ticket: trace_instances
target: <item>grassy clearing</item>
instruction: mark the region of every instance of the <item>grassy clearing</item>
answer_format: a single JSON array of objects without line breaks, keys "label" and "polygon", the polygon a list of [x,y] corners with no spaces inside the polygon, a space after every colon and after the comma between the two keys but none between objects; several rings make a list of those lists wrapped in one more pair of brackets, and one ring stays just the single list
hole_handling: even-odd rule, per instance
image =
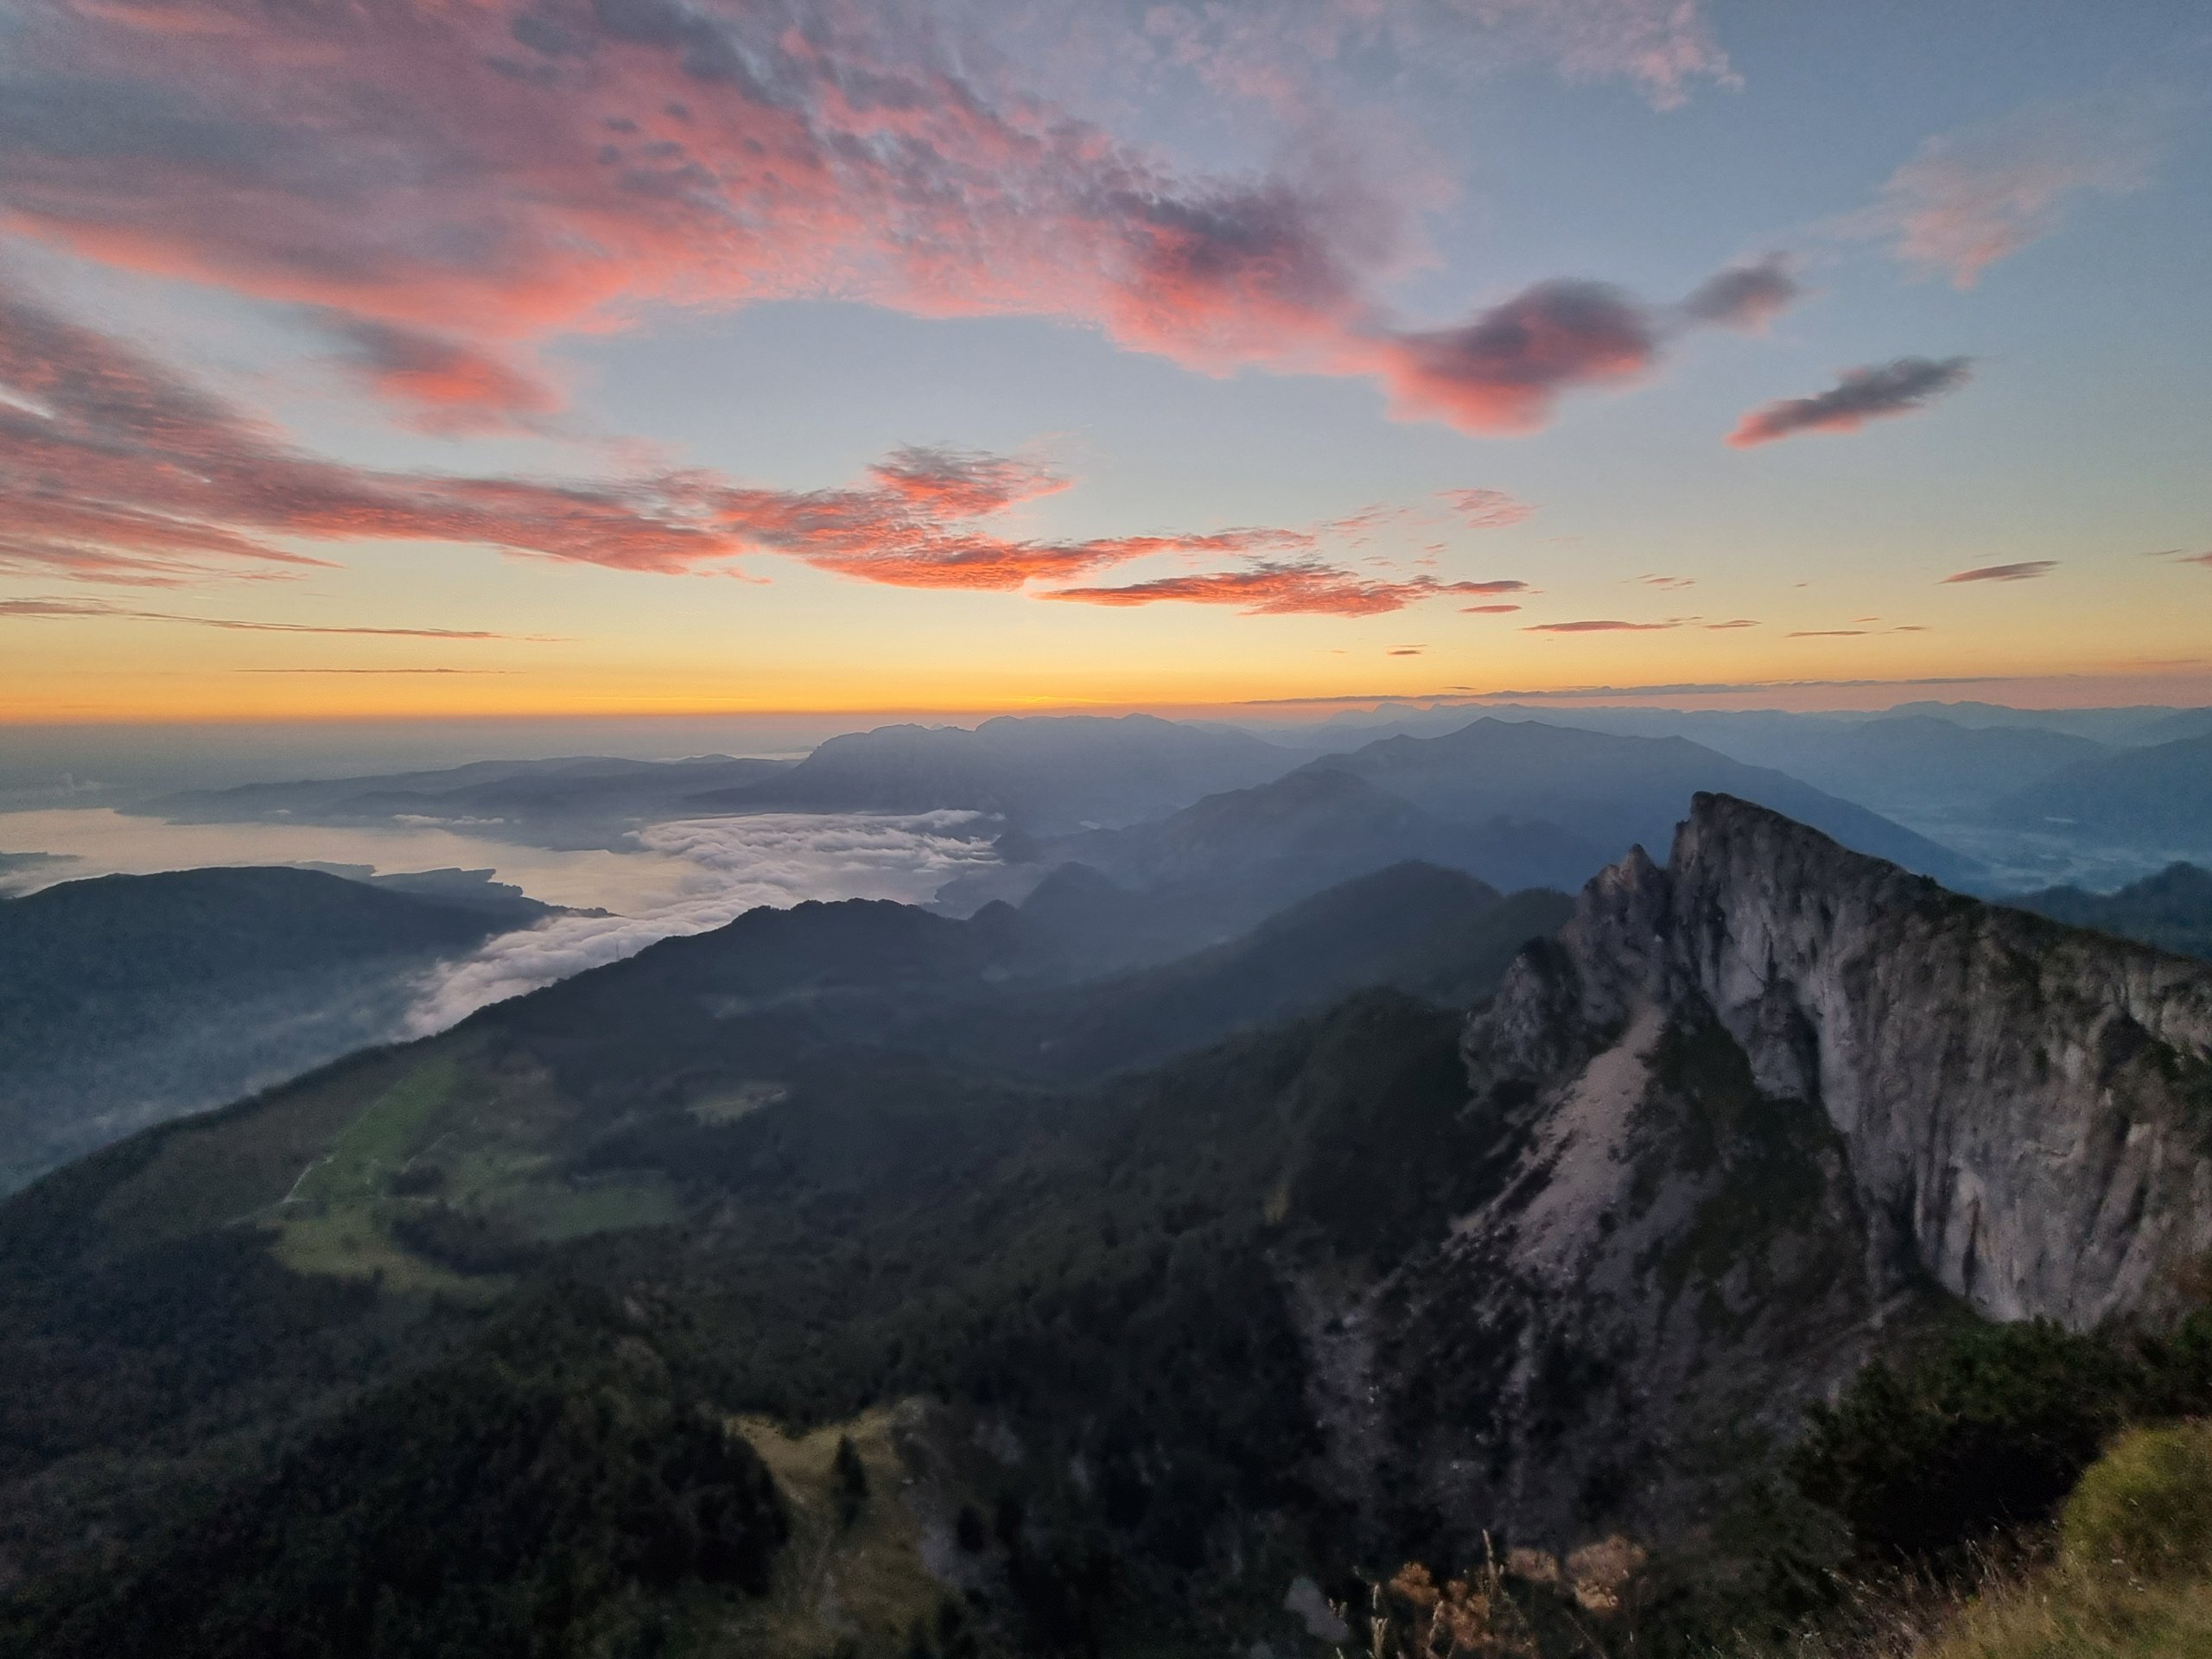
[{"label": "grassy clearing", "polygon": [[375,1281],[391,1292],[443,1295],[461,1300],[489,1303],[505,1293],[510,1280],[467,1276],[425,1261],[403,1249],[387,1235],[375,1210],[364,1206],[318,1214],[289,1215],[276,1224],[272,1253],[282,1264],[296,1273]]},{"label": "grassy clearing", "polygon": [[[743,1419],[737,1425],[769,1467],[786,1500],[793,1528],[767,1596],[736,1609],[720,1627],[712,1650],[747,1655],[749,1659],[819,1659],[848,1637],[864,1653],[897,1653],[914,1620],[931,1618],[946,1590],[924,1566],[922,1523],[906,1497],[908,1471],[894,1441],[897,1408],[879,1408],[796,1438],[765,1419]],[[867,1471],[869,1495],[849,1526],[840,1524],[835,1464],[839,1439],[849,1435]]]},{"label": "grassy clearing", "polygon": [[462,1076],[456,1058],[440,1057],[417,1066],[377,1097],[341,1131],[321,1161],[303,1174],[285,1202],[313,1208],[365,1203],[381,1195],[421,1140],[435,1116],[451,1101]]},{"label": "grassy clearing", "polygon": [[130,1249],[218,1229],[267,1209],[283,1199],[310,1165],[325,1155],[346,1128],[406,1074],[416,1057],[378,1055],[352,1061],[277,1094],[164,1129],[162,1147],[146,1166],[106,1196],[96,1213],[118,1249]]},{"label": "grassy clearing", "polygon": [[671,1185],[663,1179],[639,1179],[593,1186],[547,1185],[524,1191],[502,1211],[533,1241],[556,1243],[597,1233],[673,1224],[683,1219],[684,1211]]}]

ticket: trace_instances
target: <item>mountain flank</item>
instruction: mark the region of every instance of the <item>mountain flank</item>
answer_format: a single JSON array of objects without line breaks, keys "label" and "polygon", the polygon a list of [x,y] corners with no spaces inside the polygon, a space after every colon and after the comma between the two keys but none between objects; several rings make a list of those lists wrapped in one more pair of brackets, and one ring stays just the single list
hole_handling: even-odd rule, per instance
[{"label": "mountain flank", "polygon": [[2212,958],[2212,871],[2185,862],[2176,862],[2161,872],[2105,895],[2069,886],[2007,898],[2005,902],[2075,926],[2089,928],[2187,955]]}]

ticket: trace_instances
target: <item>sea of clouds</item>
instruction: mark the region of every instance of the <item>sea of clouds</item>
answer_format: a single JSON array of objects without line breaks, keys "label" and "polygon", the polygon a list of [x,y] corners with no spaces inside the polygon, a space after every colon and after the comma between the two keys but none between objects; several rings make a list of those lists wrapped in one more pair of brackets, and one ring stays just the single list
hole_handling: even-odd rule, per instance
[{"label": "sea of clouds", "polygon": [[709,931],[761,905],[783,907],[813,899],[875,899],[920,903],[953,877],[995,864],[988,820],[973,812],[943,810],[913,815],[775,814],[669,822],[637,831],[641,850],[680,863],[684,871],[671,898],[628,914],[557,916],[533,929],[497,937],[467,958],[442,966],[431,976],[407,1015],[406,1034],[417,1037],[444,1029],[480,1008],[636,954],[660,938]]}]

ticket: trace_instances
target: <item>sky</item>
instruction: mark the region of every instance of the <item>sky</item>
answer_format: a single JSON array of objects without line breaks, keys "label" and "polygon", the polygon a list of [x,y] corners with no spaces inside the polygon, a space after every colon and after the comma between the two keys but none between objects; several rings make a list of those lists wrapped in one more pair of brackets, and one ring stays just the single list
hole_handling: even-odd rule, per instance
[{"label": "sky", "polygon": [[1314,706],[1388,696],[1684,697],[1859,707],[1936,695],[2072,704],[2212,700],[2212,17],[2194,0],[1794,3],[1788,0],[0,0],[0,721],[41,723]]}]

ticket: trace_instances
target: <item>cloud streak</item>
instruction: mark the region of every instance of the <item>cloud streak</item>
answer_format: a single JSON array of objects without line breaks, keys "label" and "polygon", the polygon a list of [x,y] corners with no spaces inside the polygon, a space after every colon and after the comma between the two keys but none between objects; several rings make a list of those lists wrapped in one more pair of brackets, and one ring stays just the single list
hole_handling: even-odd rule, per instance
[{"label": "cloud streak", "polygon": [[1102,606],[1128,607],[1169,601],[1236,607],[1249,615],[1306,614],[1360,616],[1395,612],[1422,600],[1446,595],[1520,591],[1527,585],[1517,581],[1445,582],[1423,575],[1401,579],[1365,577],[1319,562],[1262,561],[1242,569],[1162,577],[1122,586],[1043,589],[1039,597]]},{"label": "cloud streak", "polygon": [[2025,561],[1981,567],[1956,573],[1942,579],[1945,585],[1994,582],[2008,582],[2035,579],[2045,575],[2056,568],[2056,561]]},{"label": "cloud streak", "polygon": [[1503,491],[1487,488],[1461,488],[1439,492],[1440,498],[1446,502],[1463,523],[1474,529],[1504,529],[1524,521],[1534,514],[1535,507]]},{"label": "cloud streak", "polygon": [[125,608],[99,601],[34,599],[0,600],[0,618],[63,619],[116,619],[180,623],[221,630],[320,635],[433,639],[446,641],[510,641],[532,643],[559,643],[556,637],[439,628],[313,625],[239,620]]},{"label": "cloud streak", "polygon": [[1617,620],[1602,619],[1576,620],[1526,626],[1522,631],[1556,634],[1573,634],[1609,632],[1666,631],[1683,626],[1680,621],[1637,622]]},{"label": "cloud streak", "polygon": [[[1311,531],[1272,527],[1045,541],[995,533],[990,519],[1068,484],[1034,460],[922,446],[895,450],[849,488],[798,491],[741,486],[705,472],[671,473],[593,485],[384,471],[315,458],[128,345],[68,321],[26,296],[0,296],[0,572],[168,587],[218,576],[274,576],[329,566],[290,543],[360,539],[474,543],[539,558],[645,573],[730,572],[747,554],[776,554],[855,579],[906,587],[1010,590],[1039,576],[1065,580],[1154,555],[1282,558],[1313,549]],[[305,632],[305,626],[170,617],[220,627]]]},{"label": "cloud streak", "polygon": [[1745,414],[1726,442],[1738,448],[1755,447],[1802,432],[1855,432],[1869,422],[1922,410],[1931,400],[1956,390],[1969,378],[1971,359],[1961,356],[1939,359],[1905,356],[1885,364],[1844,371],[1834,387],[1813,396],[1771,402]]}]

